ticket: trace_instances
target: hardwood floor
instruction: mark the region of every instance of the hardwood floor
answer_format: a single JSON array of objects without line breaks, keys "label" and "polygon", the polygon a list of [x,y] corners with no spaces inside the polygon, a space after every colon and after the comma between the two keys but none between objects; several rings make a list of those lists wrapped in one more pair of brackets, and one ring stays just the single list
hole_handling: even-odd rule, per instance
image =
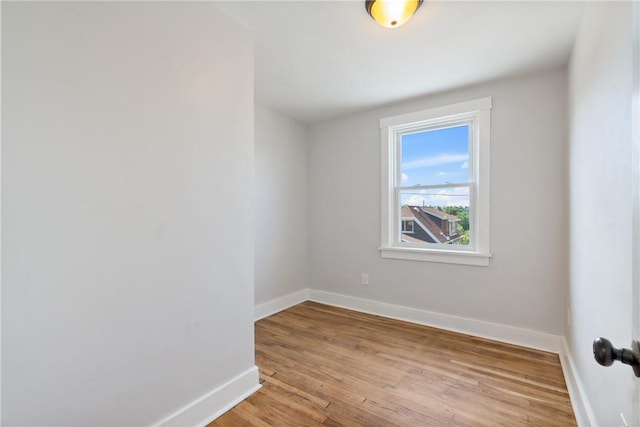
[{"label": "hardwood floor", "polygon": [[503,425],[576,426],[575,419],[557,355],[432,328],[309,302],[305,302],[256,323],[256,360],[261,372],[262,388],[208,426],[490,426]]}]

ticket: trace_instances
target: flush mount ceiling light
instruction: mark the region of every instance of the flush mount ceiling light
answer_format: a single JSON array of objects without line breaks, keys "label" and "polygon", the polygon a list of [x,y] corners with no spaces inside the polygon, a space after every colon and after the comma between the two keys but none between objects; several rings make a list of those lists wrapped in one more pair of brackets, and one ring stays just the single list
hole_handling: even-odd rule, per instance
[{"label": "flush mount ceiling light", "polygon": [[366,0],[365,5],[367,12],[376,22],[385,27],[390,28],[395,28],[401,26],[409,20],[417,10],[423,2],[423,0]]}]

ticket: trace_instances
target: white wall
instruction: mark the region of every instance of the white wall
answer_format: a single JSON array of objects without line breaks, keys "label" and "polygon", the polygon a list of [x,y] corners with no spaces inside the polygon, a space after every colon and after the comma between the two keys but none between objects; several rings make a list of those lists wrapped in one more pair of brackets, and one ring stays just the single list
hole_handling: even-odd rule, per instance
[{"label": "white wall", "polygon": [[[418,99],[310,126],[309,169],[310,288],[447,314],[487,321],[554,334],[563,334],[566,279],[566,226],[564,208],[564,152],[566,133],[566,71],[559,70],[470,88]],[[491,250],[493,258],[489,267],[478,267],[384,259],[379,256],[380,232],[380,192],[381,154],[379,118],[473,99],[486,96],[493,96],[491,148]],[[369,287],[361,286],[360,279],[363,272],[369,274]]]},{"label": "white wall", "polygon": [[2,3],[2,286],[2,425],[149,425],[253,367],[253,82],[252,43],[247,33],[207,3]]},{"label": "white wall", "polygon": [[[568,303],[571,313],[571,326],[567,331],[568,344],[587,395],[599,426],[620,425],[619,413],[624,412],[629,419],[633,405],[631,399],[635,379],[630,368],[620,364],[607,368],[600,367],[593,359],[591,348],[593,339],[599,336],[607,337],[617,346],[628,346],[632,339],[632,266],[631,262],[632,244],[631,228],[632,188],[631,176],[632,132],[631,96],[632,92],[632,35],[631,2],[587,3],[570,66],[570,154],[569,163],[570,207],[570,281]],[[633,426],[640,424],[640,420],[634,420]]]},{"label": "white wall", "polygon": [[255,281],[255,304],[261,304],[307,288],[307,133],[307,126],[264,106],[255,105],[255,170],[256,192]]}]

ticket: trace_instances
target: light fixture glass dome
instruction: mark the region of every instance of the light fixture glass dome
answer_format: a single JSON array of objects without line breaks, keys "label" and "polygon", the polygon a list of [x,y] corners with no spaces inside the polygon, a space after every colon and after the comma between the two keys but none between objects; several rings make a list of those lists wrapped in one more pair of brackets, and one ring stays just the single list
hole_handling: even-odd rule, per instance
[{"label": "light fixture glass dome", "polygon": [[365,7],[372,18],[381,25],[388,28],[395,28],[400,26],[407,22],[421,5],[424,0],[366,0]]}]

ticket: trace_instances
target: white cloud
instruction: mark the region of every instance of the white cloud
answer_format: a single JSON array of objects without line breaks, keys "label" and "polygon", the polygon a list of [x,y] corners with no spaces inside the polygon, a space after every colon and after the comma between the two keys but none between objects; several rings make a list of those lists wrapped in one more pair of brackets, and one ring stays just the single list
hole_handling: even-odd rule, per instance
[{"label": "white cloud", "polygon": [[468,169],[469,165],[468,161],[465,161],[461,166],[462,169]]},{"label": "white cloud", "polygon": [[427,167],[451,163],[464,162],[468,164],[468,154],[442,154],[435,156],[430,156],[425,158],[407,162],[402,165],[403,170],[408,170],[423,167]]},{"label": "white cloud", "polygon": [[434,193],[433,190],[423,190],[416,194],[416,193],[402,197],[402,204],[418,206],[469,206],[468,188],[464,187],[459,188],[449,188],[441,189]]},{"label": "white cloud", "polygon": [[444,176],[447,174],[444,172],[439,172],[438,171],[437,176]]},{"label": "white cloud", "polygon": [[406,182],[409,178],[409,176],[407,174],[403,173],[401,175],[401,180],[402,182]]}]

